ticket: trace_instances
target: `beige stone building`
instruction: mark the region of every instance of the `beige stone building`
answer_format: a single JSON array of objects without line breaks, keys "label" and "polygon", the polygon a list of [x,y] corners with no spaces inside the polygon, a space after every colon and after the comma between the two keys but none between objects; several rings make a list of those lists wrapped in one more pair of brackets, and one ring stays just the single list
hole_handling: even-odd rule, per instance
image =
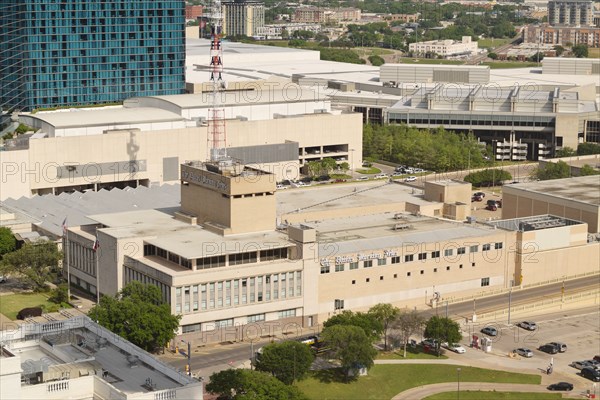
[{"label": "beige stone building", "polygon": [[[453,298],[476,295],[483,296],[496,290],[558,278],[566,279],[597,273],[599,241],[588,241],[586,223],[547,215],[552,224],[544,225],[525,219],[520,223],[499,221],[493,224],[480,224],[468,219],[469,185],[452,181],[428,182],[423,193],[405,185],[391,181],[317,187],[277,191],[270,173],[230,162],[226,163],[193,163],[182,165],[181,207],[94,215],[88,216],[93,222],[69,229],[69,259],[72,281],[95,292],[98,283],[102,294],[113,294],[132,280],[158,285],[174,313],[182,315],[181,332],[194,340],[214,341],[241,340],[249,335],[262,335],[316,328],[326,319],[343,309],[365,310],[377,303],[389,303],[402,307],[428,307]],[[532,259],[527,242],[541,242],[537,254],[544,263],[544,271],[525,263]],[[96,236],[101,242],[96,264],[90,249]]]},{"label": "beige stone building", "polygon": [[507,185],[503,187],[503,198],[502,219],[508,219],[545,214],[550,214],[566,218],[585,222],[590,233],[600,233],[600,179],[597,175],[587,176]]}]

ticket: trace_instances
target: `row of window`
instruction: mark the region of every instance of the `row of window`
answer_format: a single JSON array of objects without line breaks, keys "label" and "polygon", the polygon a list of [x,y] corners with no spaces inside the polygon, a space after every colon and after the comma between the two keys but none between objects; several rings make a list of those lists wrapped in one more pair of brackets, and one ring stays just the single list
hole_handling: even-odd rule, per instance
[{"label": "row of window", "polygon": [[86,246],[74,241],[68,241],[63,237],[63,249],[66,249],[65,253],[66,255],[63,261],[65,265],[68,263],[70,267],[75,268],[86,273],[87,274],[94,277],[96,276],[96,260],[95,258],[96,254],[91,247]]},{"label": "row of window", "polygon": [[509,126],[532,127],[554,127],[556,118],[531,116],[523,117],[516,116],[501,120],[497,119],[493,119],[491,115],[486,118],[477,118],[477,116],[461,115],[448,114],[439,118],[435,118],[431,115],[423,114],[411,114],[389,113],[389,123],[423,124],[438,125],[473,125],[496,126]]},{"label": "row of window", "polygon": [[[196,259],[196,269],[207,269],[221,267],[254,263],[271,261],[288,258],[288,247],[249,252],[231,254],[227,256],[223,255],[207,257]],[[168,260],[189,269],[192,269],[192,261],[182,257],[174,253],[171,253],[165,250],[149,244],[144,244],[144,256],[157,256]]]},{"label": "row of window", "polygon": [[[434,251],[430,252],[426,252],[416,253],[417,257],[417,260],[422,261],[429,259],[436,259],[440,258],[441,251]],[[455,257],[454,249],[456,251],[456,256],[465,255],[467,246],[463,247],[444,249],[444,257]],[[348,270],[354,270],[359,268],[359,262],[349,262],[351,263],[335,264],[334,268],[335,272],[343,272],[348,265]],[[383,266],[388,264],[388,258],[381,258],[374,260],[366,260],[362,261],[363,268],[372,268],[376,260],[378,266]],[[499,250],[503,248],[503,242],[497,242],[495,243],[482,244],[482,251],[490,251],[493,245],[495,250]],[[323,264],[320,269],[321,274],[331,273],[331,268],[330,264]],[[400,256],[389,257],[390,264],[398,264],[402,261]],[[415,254],[404,255],[404,263],[413,262],[415,258]],[[479,253],[479,245],[471,245],[469,248],[469,253]]]},{"label": "row of window", "polygon": [[302,275],[301,271],[292,272],[215,282],[197,285],[177,287],[174,300],[176,313],[184,313],[202,311],[211,309],[256,303],[302,296]]},{"label": "row of window", "polygon": [[125,285],[133,281],[137,281],[146,284],[151,284],[158,287],[160,290],[164,301],[170,304],[171,300],[171,290],[169,286],[157,280],[152,278],[145,274],[143,274],[138,271],[127,266],[124,266],[124,285]]},{"label": "row of window", "polygon": [[[201,332],[201,323],[182,325],[182,333],[186,333]],[[223,328],[232,327],[234,324],[234,318],[229,318],[227,319],[217,320],[214,324],[216,329]],[[255,323],[264,322],[266,318],[266,314],[262,313],[247,316],[247,323]],[[295,317],[296,315],[296,309],[290,309],[286,310],[278,311],[278,318],[281,319]]]}]

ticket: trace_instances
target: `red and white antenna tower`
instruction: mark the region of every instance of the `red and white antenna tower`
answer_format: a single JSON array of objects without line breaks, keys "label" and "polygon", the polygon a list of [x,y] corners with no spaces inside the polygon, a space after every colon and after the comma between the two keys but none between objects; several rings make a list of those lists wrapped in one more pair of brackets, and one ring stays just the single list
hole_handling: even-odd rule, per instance
[{"label": "red and white antenna tower", "polygon": [[222,76],[223,71],[222,32],[222,11],[221,0],[213,0],[211,14],[211,33],[210,56],[210,82],[212,83],[213,99],[212,107],[209,111],[208,132],[208,146],[210,153],[210,161],[218,161],[226,158],[226,131],[224,110],[221,105],[221,97],[226,86]]}]

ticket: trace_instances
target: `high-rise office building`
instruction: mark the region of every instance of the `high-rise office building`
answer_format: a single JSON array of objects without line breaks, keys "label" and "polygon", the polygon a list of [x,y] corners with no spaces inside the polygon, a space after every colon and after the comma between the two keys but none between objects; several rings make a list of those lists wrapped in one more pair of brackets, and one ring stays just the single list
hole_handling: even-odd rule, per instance
[{"label": "high-rise office building", "polygon": [[223,18],[222,25],[224,34],[230,36],[246,35],[250,37],[258,35],[260,28],[264,27],[265,8],[263,3],[255,0],[235,0],[231,1],[224,1],[222,4],[222,14]]},{"label": "high-rise office building", "polygon": [[131,97],[176,94],[185,93],[185,0],[18,0],[0,0],[0,106],[4,110],[27,110],[66,106],[118,102]]},{"label": "high-rise office building", "polygon": [[593,2],[590,0],[552,0],[548,2],[548,21],[551,26],[592,27],[593,25]]}]

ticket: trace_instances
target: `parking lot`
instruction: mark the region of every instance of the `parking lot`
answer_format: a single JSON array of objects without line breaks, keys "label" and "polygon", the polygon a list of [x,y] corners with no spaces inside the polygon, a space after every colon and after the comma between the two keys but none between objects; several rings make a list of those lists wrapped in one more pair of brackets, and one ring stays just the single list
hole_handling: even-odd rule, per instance
[{"label": "parking lot", "polygon": [[[595,309],[586,309],[575,315],[566,315],[567,313],[556,313],[511,321],[516,325],[509,326],[505,323],[476,324],[470,325],[468,331],[463,332],[464,336],[462,343],[467,350],[465,354],[460,354],[447,353],[450,357],[479,366],[500,369],[504,368],[518,370],[522,372],[541,374],[547,378],[543,382],[553,382],[566,381],[575,384],[574,393],[592,390],[593,382],[578,375],[578,370],[569,365],[574,361],[591,359],[596,355],[600,354],[600,313]],[[473,334],[480,338],[485,336],[492,339],[492,351],[488,353],[474,348],[469,348],[470,341]],[[561,342],[567,344],[568,349],[565,353],[549,354],[539,351],[537,347],[550,342]],[[520,356],[508,357],[513,350],[522,347],[530,349],[533,353],[533,357],[525,358]],[[524,320],[537,322],[538,330],[530,331],[517,327],[517,323]],[[489,337],[479,332],[483,327],[489,325],[495,327],[499,332],[498,337]],[[551,376],[546,376],[546,367],[553,361],[553,372]],[[567,314],[574,314],[573,310]]]}]

